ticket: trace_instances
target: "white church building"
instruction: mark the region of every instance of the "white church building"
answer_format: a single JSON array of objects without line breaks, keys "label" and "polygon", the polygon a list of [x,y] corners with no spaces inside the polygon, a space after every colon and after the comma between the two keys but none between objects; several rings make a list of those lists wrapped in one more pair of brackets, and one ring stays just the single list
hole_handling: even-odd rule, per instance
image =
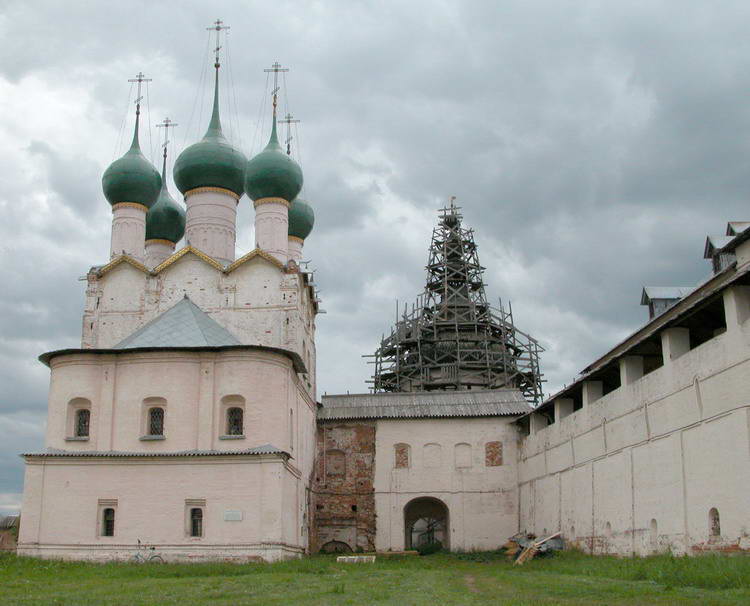
[{"label": "white church building", "polygon": [[[26,468],[18,553],[34,557],[102,560],[130,558],[141,542],[154,546],[165,559],[285,559],[319,551],[404,550],[435,541],[450,549],[494,549],[519,530],[543,535],[561,530],[565,539],[595,553],[647,553],[668,549],[689,553],[710,549],[750,549],[750,231],[747,224],[731,223],[725,238],[710,240],[705,253],[714,262],[714,275],[696,288],[645,290],[651,317],[641,328],[595,361],[559,393],[542,401],[537,342],[514,328],[511,315],[487,306],[476,249],[454,205],[444,210],[433,238],[425,298],[399,321],[379,349],[372,393],[316,397],[315,331],[318,302],[310,275],[301,269],[303,245],[313,228],[313,208],[298,197],[304,179],[299,165],[278,145],[275,102],[268,146],[249,161],[223,136],[219,112],[219,65],[217,57],[213,112],[205,138],[184,150],[175,162],[174,179],[184,199],[185,209],[166,190],[166,156],[161,176],[139,151],[139,108],[131,148],[103,174],[104,195],[112,207],[111,260],[88,271],[80,348],[45,352],[39,359],[50,368],[48,421],[44,449],[24,454]],[[256,249],[235,259],[236,209],[245,194],[254,203]]]}]

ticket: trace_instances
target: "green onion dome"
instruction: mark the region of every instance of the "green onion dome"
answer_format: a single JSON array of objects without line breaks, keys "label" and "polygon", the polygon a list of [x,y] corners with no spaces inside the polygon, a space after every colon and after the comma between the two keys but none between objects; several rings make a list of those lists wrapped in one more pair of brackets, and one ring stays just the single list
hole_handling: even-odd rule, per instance
[{"label": "green onion dome", "polygon": [[283,152],[278,140],[276,126],[276,118],[274,114],[271,137],[265,149],[251,159],[247,164],[245,175],[245,191],[249,197],[255,201],[265,198],[274,197],[280,198],[291,202],[301,190],[303,182],[303,176],[301,168],[292,158]]},{"label": "green onion dome", "polygon": [[175,244],[184,237],[186,220],[185,210],[171,197],[166,184],[166,158],[165,156],[162,174],[162,184],[160,193],[156,202],[149,210],[146,216],[146,240],[157,239],[167,240]]},{"label": "green onion dome", "polygon": [[311,232],[314,225],[314,213],[310,204],[306,201],[300,198],[295,198],[291,203],[288,214],[288,235],[305,240]]},{"label": "green onion dome", "polygon": [[159,194],[161,186],[161,179],[157,170],[141,153],[138,137],[139,117],[137,112],[134,136],[130,149],[123,156],[112,163],[105,171],[102,178],[102,185],[104,194],[111,206],[119,203],[128,202],[141,204],[149,208],[154,204]]},{"label": "green onion dome", "polygon": [[234,148],[223,135],[219,114],[218,69],[216,75],[212,118],[207,131],[202,140],[190,146],[181,153],[176,160],[173,172],[175,183],[180,191],[184,194],[190,190],[202,187],[215,187],[230,190],[238,196],[242,196],[245,167],[247,160],[242,152]]}]

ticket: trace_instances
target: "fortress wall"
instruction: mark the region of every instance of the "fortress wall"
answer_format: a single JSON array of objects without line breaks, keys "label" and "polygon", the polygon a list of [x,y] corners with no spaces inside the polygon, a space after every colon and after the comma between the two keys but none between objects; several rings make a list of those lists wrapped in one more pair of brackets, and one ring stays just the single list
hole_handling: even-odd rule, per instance
[{"label": "fortress wall", "polygon": [[[750,548],[750,429],[750,322],[735,323],[727,312],[727,330],[632,383],[624,385],[550,425],[538,429],[523,440],[519,455],[520,529],[541,535],[561,530],[566,539],[593,553],[644,554],[668,550],[681,553],[709,550],[742,550]],[[719,535],[712,534],[709,510],[718,510],[720,526]],[[730,289],[724,293],[725,302],[732,294]]]}]

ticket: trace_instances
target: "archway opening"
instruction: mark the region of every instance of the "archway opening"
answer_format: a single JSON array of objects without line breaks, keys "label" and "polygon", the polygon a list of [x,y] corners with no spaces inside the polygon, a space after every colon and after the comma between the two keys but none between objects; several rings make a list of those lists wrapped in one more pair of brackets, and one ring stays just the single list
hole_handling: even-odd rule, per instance
[{"label": "archway opening", "polygon": [[342,541],[332,540],[322,545],[320,549],[321,553],[329,554],[352,553],[351,547],[346,543]]},{"label": "archway opening", "polygon": [[405,533],[405,546],[407,550],[425,548],[429,546],[449,549],[449,514],[447,506],[440,500],[430,497],[421,497],[411,501],[404,507]]}]

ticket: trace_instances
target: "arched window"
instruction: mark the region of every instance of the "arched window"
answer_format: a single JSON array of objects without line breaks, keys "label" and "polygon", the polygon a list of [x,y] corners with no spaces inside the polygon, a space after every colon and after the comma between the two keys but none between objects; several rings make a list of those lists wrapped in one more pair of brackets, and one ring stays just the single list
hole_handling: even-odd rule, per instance
[{"label": "arched window", "polygon": [[472,465],[472,458],[471,445],[467,443],[457,443],[454,448],[454,464],[457,469],[466,468],[470,468]]},{"label": "arched window", "polygon": [[90,427],[90,409],[80,409],[76,411],[75,420],[75,437],[89,437]]},{"label": "arched window", "polygon": [[423,464],[425,468],[437,468],[441,466],[441,452],[442,450],[440,445],[436,443],[429,443],[424,445],[423,450]]},{"label": "arched window", "polygon": [[651,519],[650,524],[649,533],[649,537],[651,549],[655,551],[658,546],[658,524],[656,519]]},{"label": "arched window", "polygon": [[153,436],[164,436],[164,409],[160,407],[154,407],[149,409],[148,414],[148,435]]},{"label": "arched window", "polygon": [[709,511],[709,537],[719,537],[721,534],[720,520],[719,513],[717,508],[711,508]]},{"label": "arched window", "polygon": [[115,510],[112,508],[105,508],[102,513],[102,536],[114,536],[115,520]]},{"label": "arched window", "polygon": [[242,408],[236,407],[227,408],[227,435],[244,435],[244,413]]},{"label": "arched window", "polygon": [[203,510],[200,508],[192,508],[190,511],[190,537],[203,537]]},{"label": "arched window", "polygon": [[410,468],[410,448],[409,444],[403,443],[398,443],[394,445],[394,468]]}]

